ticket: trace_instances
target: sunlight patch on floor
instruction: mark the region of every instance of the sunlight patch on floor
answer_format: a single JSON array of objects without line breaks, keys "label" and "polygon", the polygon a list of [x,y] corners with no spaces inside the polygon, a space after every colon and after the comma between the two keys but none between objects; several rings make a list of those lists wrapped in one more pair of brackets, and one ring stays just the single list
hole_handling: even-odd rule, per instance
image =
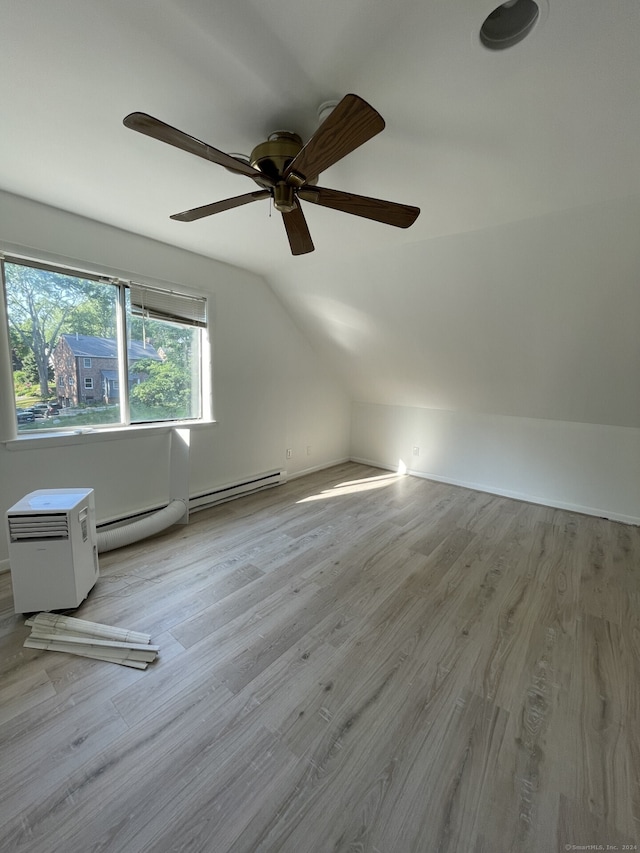
[{"label": "sunlight patch on floor", "polygon": [[401,471],[402,463],[397,472],[351,481],[346,481],[324,491],[319,494],[313,495],[297,501],[298,504],[323,500],[380,489],[392,484],[404,476],[406,471],[406,466]]}]

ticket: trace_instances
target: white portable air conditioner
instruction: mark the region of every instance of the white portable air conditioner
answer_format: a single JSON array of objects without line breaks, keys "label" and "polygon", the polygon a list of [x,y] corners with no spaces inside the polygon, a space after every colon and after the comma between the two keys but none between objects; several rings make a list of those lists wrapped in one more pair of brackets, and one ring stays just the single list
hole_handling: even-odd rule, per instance
[{"label": "white portable air conditioner", "polygon": [[15,613],[74,609],[85,599],[98,578],[98,565],[94,494],[93,489],[67,489],[37,490],[27,495],[7,511],[7,518],[10,567]]}]

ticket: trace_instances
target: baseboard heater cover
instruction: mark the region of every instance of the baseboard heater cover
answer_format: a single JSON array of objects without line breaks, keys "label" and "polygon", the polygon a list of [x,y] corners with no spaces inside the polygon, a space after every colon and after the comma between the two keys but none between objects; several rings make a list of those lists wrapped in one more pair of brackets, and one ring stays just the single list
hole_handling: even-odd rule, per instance
[{"label": "baseboard heater cover", "polygon": [[[178,500],[174,500],[164,507],[146,510],[131,516],[104,522],[97,531],[97,543],[99,552],[109,551],[141,540],[160,532],[178,522],[185,512],[185,502]],[[277,470],[257,475],[240,482],[220,487],[189,499],[188,510],[190,512],[207,508],[253,493],[285,483],[287,479],[286,472]]]},{"label": "baseboard heater cover", "polygon": [[[253,492],[283,484],[287,481],[286,471],[272,471],[264,474],[260,474],[244,481],[219,487],[211,491],[189,498],[189,510],[194,511],[218,504]],[[159,505],[125,516],[121,516],[97,523],[98,532],[113,530],[126,526],[133,522],[145,519],[164,509],[167,505]]]},{"label": "baseboard heater cover", "polygon": [[189,501],[189,510],[193,511],[213,506],[244,495],[280,485],[286,482],[286,471],[277,470],[260,474],[240,482],[219,487],[210,491],[191,497]]}]

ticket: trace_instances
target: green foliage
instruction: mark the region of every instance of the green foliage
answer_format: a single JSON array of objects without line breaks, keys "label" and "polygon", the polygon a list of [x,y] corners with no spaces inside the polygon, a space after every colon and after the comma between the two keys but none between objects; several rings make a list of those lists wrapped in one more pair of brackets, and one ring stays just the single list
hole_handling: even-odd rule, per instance
[{"label": "green foliage", "polygon": [[[29,381],[35,384],[38,384],[40,380],[38,367],[33,351],[27,351],[22,360],[22,371]],[[53,369],[49,363],[47,373],[47,379],[49,383],[53,380]]]},{"label": "green foliage", "polygon": [[63,333],[75,333],[97,337],[116,338],[116,291],[114,286],[84,282],[84,300],[76,306],[67,328],[63,329]]},{"label": "green foliage", "polygon": [[148,377],[140,384],[134,385],[130,394],[131,404],[139,403],[147,407],[161,407],[165,410],[175,411],[175,416],[179,416],[189,405],[191,389],[190,379],[187,373],[177,365],[169,361],[159,362],[148,360],[141,360],[135,364],[132,370]]},{"label": "green foliage", "polygon": [[33,381],[24,370],[15,370],[13,376],[15,393],[18,398],[22,399],[33,395]]},{"label": "green foliage", "polygon": [[138,316],[131,315],[126,319],[132,340],[149,341],[157,351],[162,351],[168,360],[176,364],[181,364],[187,370],[190,359],[190,342],[193,331],[177,324],[163,321],[144,319]]},{"label": "green foliage", "polygon": [[[109,296],[112,304],[112,329],[115,321],[115,289],[84,280],[74,276],[14,263],[5,263],[5,269],[8,316],[15,366],[31,371],[35,370],[42,397],[47,395],[50,369],[49,358],[60,334],[67,332],[95,333],[83,329],[105,328]],[[77,327],[81,321],[82,328]]]},{"label": "green foliage", "polygon": [[15,328],[10,324],[9,331],[12,362],[13,370],[21,370],[23,365],[23,361],[27,355],[31,351],[26,341],[22,339]]},{"label": "green foliage", "polygon": [[[9,262],[5,264],[6,288],[15,392],[18,406],[25,407],[50,396],[50,384],[54,377],[50,362],[51,354],[62,334],[76,334],[115,339],[118,291],[114,285],[101,283],[54,271]],[[191,417],[192,363],[193,331],[178,324],[132,316],[128,311],[126,320],[129,340],[148,341],[162,356],[163,362],[147,359],[130,365],[130,372],[139,374],[142,381],[131,388],[130,403],[133,422]],[[80,424],[107,423],[119,419],[119,409],[97,406],[94,412],[65,411],[61,421],[70,426],[72,421]],[[38,422],[36,429],[52,426],[48,420],[46,424]]]}]

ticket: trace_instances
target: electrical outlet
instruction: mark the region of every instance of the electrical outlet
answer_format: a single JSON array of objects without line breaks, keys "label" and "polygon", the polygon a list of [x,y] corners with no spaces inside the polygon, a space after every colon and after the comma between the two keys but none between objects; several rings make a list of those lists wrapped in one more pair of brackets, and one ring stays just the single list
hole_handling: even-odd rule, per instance
[{"label": "electrical outlet", "polygon": [[413,446],[413,455],[415,456],[419,456],[420,452],[420,447],[418,446]]},{"label": "electrical outlet", "polygon": [[291,448],[287,448],[286,451],[286,458],[288,459],[292,458],[292,450]]}]

